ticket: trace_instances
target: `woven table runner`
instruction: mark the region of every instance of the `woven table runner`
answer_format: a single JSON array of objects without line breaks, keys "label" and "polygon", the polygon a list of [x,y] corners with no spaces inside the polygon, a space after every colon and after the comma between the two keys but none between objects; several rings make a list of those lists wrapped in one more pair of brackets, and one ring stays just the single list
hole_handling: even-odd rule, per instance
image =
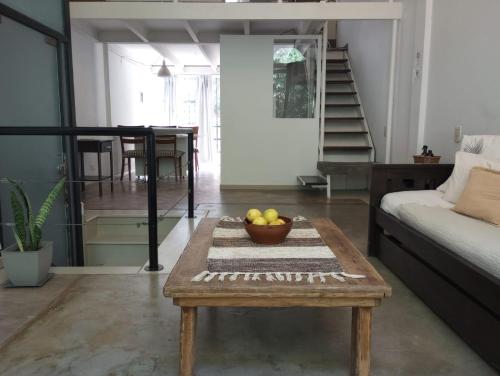
[{"label": "woven table runner", "polygon": [[215,278],[223,283],[226,278],[230,281],[236,281],[239,277],[247,281],[254,281],[264,279],[270,282],[278,281],[293,282],[307,281],[313,284],[316,278],[321,282],[326,283],[328,276],[334,280],[343,282],[346,278],[365,278],[361,275],[349,274],[344,271],[333,251],[325,244],[320,235],[311,222],[303,217],[294,217],[292,229],[283,242],[276,245],[264,245],[253,242],[245,229],[244,221],[240,218],[223,217],[216,226],[213,233],[213,241],[208,253],[207,262],[207,270],[200,273],[191,280],[195,282],[209,282]]}]

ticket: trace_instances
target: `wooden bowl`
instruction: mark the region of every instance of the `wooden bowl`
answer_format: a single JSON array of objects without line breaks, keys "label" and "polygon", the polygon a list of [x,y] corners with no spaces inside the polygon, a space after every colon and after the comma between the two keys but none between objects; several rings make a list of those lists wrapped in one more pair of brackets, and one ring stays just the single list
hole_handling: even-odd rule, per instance
[{"label": "wooden bowl", "polygon": [[259,244],[274,245],[283,242],[286,237],[289,233],[291,229],[293,224],[292,219],[283,216],[279,216],[279,218],[286,222],[285,224],[279,225],[254,225],[245,218],[245,228],[248,233],[250,237],[254,242]]}]

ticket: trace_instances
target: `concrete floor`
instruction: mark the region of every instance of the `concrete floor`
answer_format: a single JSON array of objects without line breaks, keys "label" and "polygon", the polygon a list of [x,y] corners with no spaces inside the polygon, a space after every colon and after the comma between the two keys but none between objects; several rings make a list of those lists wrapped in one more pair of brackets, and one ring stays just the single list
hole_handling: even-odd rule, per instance
[{"label": "concrete floor", "polygon": [[[40,296],[51,295],[50,307],[22,326],[23,330],[0,349],[0,375],[26,376],[61,375],[177,375],[178,368],[179,309],[161,294],[167,275],[87,275],[72,279],[58,275],[42,289],[34,290],[27,289],[9,290],[0,290],[1,312],[8,304],[13,307],[33,297],[33,290]],[[197,375],[280,375],[347,375],[349,365],[350,309],[200,309],[197,344]],[[375,310],[372,349],[372,375],[492,375],[497,374],[485,363],[391,273],[374,258],[373,264],[393,287],[393,296]],[[361,201],[346,197],[328,202],[321,193],[311,192],[236,191],[220,192],[216,189],[216,178],[199,177],[197,208],[208,210],[209,216],[240,215],[250,206],[265,207],[272,206],[289,215],[299,213],[310,217],[325,216],[332,218],[362,251],[366,251],[367,217],[368,207]],[[34,307],[19,308],[12,315],[27,315],[28,309],[35,311]],[[0,331],[10,326],[6,316],[1,315]],[[179,209],[185,208],[185,198],[181,198],[174,206]],[[58,288],[58,300],[52,296]]]}]

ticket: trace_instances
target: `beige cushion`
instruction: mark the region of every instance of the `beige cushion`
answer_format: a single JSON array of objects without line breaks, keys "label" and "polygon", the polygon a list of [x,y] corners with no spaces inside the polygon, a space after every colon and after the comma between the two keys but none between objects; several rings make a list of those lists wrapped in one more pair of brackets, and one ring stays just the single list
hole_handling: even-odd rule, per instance
[{"label": "beige cushion", "polygon": [[447,182],[447,187],[443,197],[444,200],[454,203],[456,203],[463,191],[469,179],[469,175],[472,168],[477,167],[482,167],[495,170],[500,170],[500,161],[496,160],[487,159],[480,155],[463,152],[456,152],[454,171]]},{"label": "beige cushion", "polygon": [[468,182],[456,205],[453,210],[457,212],[474,218],[481,219],[490,223],[500,226],[500,171],[477,167],[471,170]]}]

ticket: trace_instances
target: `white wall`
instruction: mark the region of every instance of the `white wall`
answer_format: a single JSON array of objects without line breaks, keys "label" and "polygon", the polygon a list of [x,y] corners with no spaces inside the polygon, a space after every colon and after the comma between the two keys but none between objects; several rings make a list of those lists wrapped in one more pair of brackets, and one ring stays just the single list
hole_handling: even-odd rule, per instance
[{"label": "white wall", "polygon": [[103,92],[104,79],[103,70],[103,61],[102,44],[100,43],[90,35],[72,26],[72,49],[76,110],[76,116],[77,126],[84,127],[106,126],[105,106]]},{"label": "white wall", "polygon": [[458,146],[454,141],[454,127],[459,124],[463,125],[465,134],[500,134],[500,51],[497,38],[500,34],[500,24],[497,19],[500,14],[500,2],[496,0],[440,0],[434,2],[428,102],[427,123],[424,139],[427,144],[444,157],[445,162],[452,162],[454,153]]},{"label": "white wall", "polygon": [[[106,108],[104,88],[104,70],[103,45],[96,40],[90,32],[73,25],[72,30],[72,47],[73,69],[75,102],[76,122],[78,127],[106,127]],[[96,155],[86,153],[85,156],[85,171],[87,175],[97,175],[97,160]],[[107,154],[103,154],[102,167],[103,165],[103,174],[109,174],[109,160]],[[115,172],[118,165],[115,160]],[[115,142],[114,148],[118,148]]]},{"label": "white wall", "polygon": [[141,93],[144,93],[146,88],[145,81],[152,75],[147,69],[139,64],[134,63],[122,57],[127,55],[120,45],[112,44],[109,47],[109,74],[111,105],[111,114],[112,126],[122,125],[131,126],[145,125],[148,124],[147,112],[144,109],[144,104],[141,100]]},{"label": "white wall", "polygon": [[273,38],[268,36],[236,36],[222,35],[221,40],[221,135],[222,141],[221,186],[260,186],[296,186],[296,176],[301,175],[315,175],[318,152],[318,136],[319,128],[317,119],[274,119],[272,112]]},{"label": "white wall", "polygon": [[[72,40],[75,98],[77,127],[92,126],[105,126],[157,124],[148,115],[152,113],[141,101],[141,92],[146,103],[148,93],[146,89],[150,80],[154,77],[147,68],[122,57],[128,55],[120,45],[108,45],[108,60],[106,61],[104,50],[106,46],[99,42],[86,30],[73,25],[72,32]],[[115,138],[113,145],[114,171],[115,175],[119,173],[121,168],[121,148],[119,139]],[[87,175],[97,175],[97,159],[95,154],[85,154],[85,169]],[[107,115],[105,85],[109,83],[110,97],[110,124],[108,124]],[[102,154],[103,175],[109,174],[109,160],[107,154]],[[109,71],[109,80],[106,84],[104,68],[107,63]]]},{"label": "white wall", "polygon": [[[387,109],[392,29],[392,21],[382,21],[362,20],[360,21],[339,21],[337,31],[338,46],[349,42],[349,52],[351,59],[351,63],[375,146],[377,162],[385,161],[385,128],[387,124]],[[397,59],[395,96],[392,141],[392,155],[391,162],[396,163],[408,163],[416,148],[416,128],[418,119],[417,115],[420,84],[420,79],[414,76],[417,51],[421,51],[422,43],[425,0],[400,0],[403,4],[403,14],[399,28],[398,54]]]}]

